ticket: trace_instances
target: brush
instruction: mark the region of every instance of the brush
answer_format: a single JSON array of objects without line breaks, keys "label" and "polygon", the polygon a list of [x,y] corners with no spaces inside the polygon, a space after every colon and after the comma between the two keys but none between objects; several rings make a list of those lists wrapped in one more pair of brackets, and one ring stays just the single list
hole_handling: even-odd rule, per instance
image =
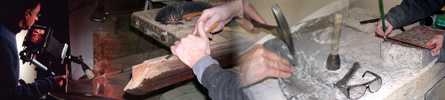
[{"label": "brush", "polygon": [[212,5],[206,2],[201,2],[197,1],[199,2],[189,2],[177,3],[166,7],[160,10],[157,14],[155,18],[155,21],[159,22],[164,25],[173,24],[171,25],[175,25],[184,24],[181,22],[184,18],[185,20],[186,21],[191,21],[191,20],[194,16],[198,16],[201,15],[203,10],[213,7]]}]

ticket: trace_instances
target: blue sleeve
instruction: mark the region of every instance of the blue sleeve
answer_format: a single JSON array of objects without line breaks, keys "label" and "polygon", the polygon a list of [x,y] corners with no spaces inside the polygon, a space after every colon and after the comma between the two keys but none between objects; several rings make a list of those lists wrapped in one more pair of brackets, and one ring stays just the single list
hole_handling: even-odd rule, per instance
[{"label": "blue sleeve", "polygon": [[15,35],[0,25],[0,80],[1,78],[0,85],[0,100],[14,100],[18,99],[27,100],[33,100],[40,97],[44,94],[48,93],[51,89],[59,87],[54,78],[48,78],[42,79],[30,84],[18,85],[19,75],[20,70],[19,65],[19,61],[17,48],[16,44]]}]

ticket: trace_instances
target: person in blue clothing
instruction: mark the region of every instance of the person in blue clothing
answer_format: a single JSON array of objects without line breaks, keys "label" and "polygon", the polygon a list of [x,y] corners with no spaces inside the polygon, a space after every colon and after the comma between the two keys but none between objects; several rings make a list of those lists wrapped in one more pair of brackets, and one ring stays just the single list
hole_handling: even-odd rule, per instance
[{"label": "person in blue clothing", "polygon": [[50,91],[61,87],[63,80],[68,77],[65,75],[51,77],[38,80],[33,83],[18,85],[20,68],[19,65],[19,59],[16,42],[16,34],[23,30],[28,30],[38,19],[41,5],[39,1],[33,0],[3,0],[0,4],[0,80],[1,78],[0,85],[0,100],[14,100],[23,99],[28,100],[37,99],[46,94]]},{"label": "person in blue clothing", "polygon": [[[250,4],[241,0],[236,0],[226,4],[208,9],[204,10],[197,24],[196,24],[194,32],[183,38],[179,41],[176,41],[174,46],[170,47],[173,54],[177,55],[181,61],[193,69],[193,72],[201,84],[208,89],[209,97],[214,100],[242,100],[249,99],[242,91],[243,87],[249,86],[254,84],[269,77],[286,78],[290,77],[293,67],[291,67],[289,60],[265,48],[259,44],[254,46],[248,51],[236,59],[237,64],[232,70],[222,69],[219,65],[218,61],[214,60],[210,55],[209,41],[208,37],[212,37],[212,35],[206,32],[216,23],[221,23],[213,30],[209,30],[214,32],[220,30],[225,26],[225,22],[228,22],[237,16],[237,20],[245,29],[252,30],[258,30],[250,25],[252,24],[244,18],[250,18],[264,24],[264,20]],[[199,36],[193,35],[195,34],[199,34]]]}]

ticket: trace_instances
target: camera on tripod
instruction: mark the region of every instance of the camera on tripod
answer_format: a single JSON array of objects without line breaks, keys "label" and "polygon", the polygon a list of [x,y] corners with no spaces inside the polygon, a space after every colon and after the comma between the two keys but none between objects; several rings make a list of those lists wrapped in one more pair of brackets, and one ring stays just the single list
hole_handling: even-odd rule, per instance
[{"label": "camera on tripod", "polygon": [[[67,69],[66,67],[69,62],[74,62],[81,65],[86,75],[89,79],[93,79],[95,76],[91,69],[83,62],[82,56],[77,56],[67,55],[68,48],[68,44],[65,43],[63,46],[59,41],[52,36],[53,30],[52,28],[45,26],[37,25],[33,25],[29,30],[23,42],[23,44],[24,50],[19,53],[20,57],[20,59],[24,62],[22,63],[29,62],[30,62],[54,76],[55,75],[66,75],[66,72],[54,72],[54,69]],[[36,59],[34,59],[34,56],[43,56],[43,58],[50,60],[50,64],[46,64],[50,66],[48,67],[46,66]]]}]

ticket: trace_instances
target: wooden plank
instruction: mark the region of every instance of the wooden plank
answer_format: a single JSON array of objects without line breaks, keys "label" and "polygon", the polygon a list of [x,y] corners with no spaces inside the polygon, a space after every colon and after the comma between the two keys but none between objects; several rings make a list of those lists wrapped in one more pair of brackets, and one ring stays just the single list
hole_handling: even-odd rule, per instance
[{"label": "wooden plank", "polygon": [[[191,69],[180,61],[177,57],[173,57],[167,60],[163,58],[167,56],[162,56],[154,59],[150,59],[141,64],[133,66],[133,77],[124,89],[128,93],[136,95],[142,95],[157,89],[165,87],[194,77]],[[244,30],[240,25],[235,23],[236,24],[230,24],[223,29],[220,33],[214,34],[214,38],[210,42],[211,56],[219,62],[221,67],[226,67],[233,64],[232,58],[236,56],[237,50],[245,50],[249,47],[256,41],[268,34],[264,34],[252,33]],[[197,17],[193,18],[191,22],[187,22],[183,21],[184,25],[162,25],[158,22],[154,21],[156,14],[161,9],[154,9],[132,13],[131,24],[142,32],[167,46],[171,46],[176,41],[192,32],[197,21]]]},{"label": "wooden plank", "polygon": [[[128,93],[136,95],[140,95],[145,94],[158,89],[195,77],[194,76],[191,69],[183,63],[175,56],[167,60],[165,58],[167,55],[148,60],[141,64],[133,66],[133,77],[124,89]],[[211,50],[212,52],[211,56],[220,62],[221,67],[226,67],[234,64],[232,60],[235,57],[233,53],[236,53],[231,50],[235,47],[240,47],[245,49],[252,45],[252,43],[248,42],[243,39],[235,39],[237,40],[227,41],[223,43],[219,43],[211,46]]]}]

